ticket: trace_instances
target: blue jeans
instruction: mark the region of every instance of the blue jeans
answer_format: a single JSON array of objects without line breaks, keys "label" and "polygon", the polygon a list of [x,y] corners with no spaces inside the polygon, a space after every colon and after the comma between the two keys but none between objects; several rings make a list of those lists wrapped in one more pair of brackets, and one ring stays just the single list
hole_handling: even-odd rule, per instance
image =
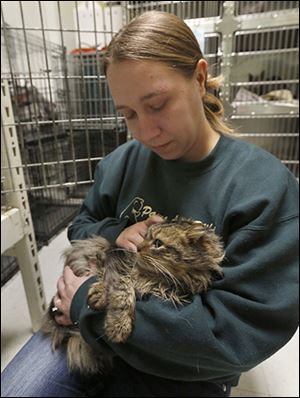
[{"label": "blue jeans", "polygon": [[73,375],[68,372],[65,350],[59,350],[52,352],[49,338],[39,332],[34,335],[17,354],[4,370],[1,375],[1,397],[74,397],[93,396],[116,397],[135,397],[139,396],[146,397],[165,397],[170,396],[177,397],[220,397],[230,396],[230,385],[205,382],[186,382],[169,380],[146,374],[136,370],[119,358],[116,357],[113,374],[104,380],[99,376],[88,377],[84,378],[78,375]]}]

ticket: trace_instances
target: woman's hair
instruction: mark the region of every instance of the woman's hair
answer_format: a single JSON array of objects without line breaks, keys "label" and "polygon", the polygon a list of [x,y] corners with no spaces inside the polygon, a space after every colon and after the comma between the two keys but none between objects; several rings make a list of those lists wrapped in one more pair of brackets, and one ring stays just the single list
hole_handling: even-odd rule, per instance
[{"label": "woman's hair", "polygon": [[[108,66],[112,63],[124,60],[146,60],[157,61],[165,64],[176,70],[187,78],[192,78],[197,64],[200,59],[204,58],[198,42],[194,34],[184,21],[175,15],[166,12],[150,11],[142,14],[132,20],[117,33],[113,38],[104,54],[104,69],[106,74]],[[203,102],[206,117],[212,128],[220,133],[232,134],[233,130],[228,124],[223,121],[224,109],[222,102],[216,96],[211,93],[206,92]],[[220,85],[221,77],[212,78],[208,75],[206,79],[206,91],[217,89]]]}]

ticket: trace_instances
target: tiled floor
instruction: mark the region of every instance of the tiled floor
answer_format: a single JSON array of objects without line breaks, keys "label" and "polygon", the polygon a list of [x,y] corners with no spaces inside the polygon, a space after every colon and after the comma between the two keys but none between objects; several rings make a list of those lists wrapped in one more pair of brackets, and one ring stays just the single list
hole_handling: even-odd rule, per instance
[{"label": "tiled floor", "polygon": [[[276,354],[260,365],[242,376],[238,387],[233,389],[231,396],[236,397],[299,397],[299,333],[297,332],[287,345]],[[1,290],[1,312],[2,316],[1,329],[1,371],[18,350],[19,350],[32,334],[30,320],[20,273],[17,273]],[[53,239],[49,246],[43,247],[39,253],[40,262],[46,297],[49,302],[56,288],[56,282],[61,272],[62,264],[60,256],[64,248],[69,244],[66,235],[66,229],[63,232]]]}]

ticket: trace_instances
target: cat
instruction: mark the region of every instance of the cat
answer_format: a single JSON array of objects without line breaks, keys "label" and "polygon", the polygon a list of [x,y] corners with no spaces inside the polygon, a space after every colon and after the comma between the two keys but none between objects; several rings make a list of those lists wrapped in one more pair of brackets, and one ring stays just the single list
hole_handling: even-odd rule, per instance
[{"label": "cat", "polygon": [[[144,240],[138,247],[138,251],[134,252],[119,248],[111,244],[105,238],[97,237],[73,242],[73,245],[64,252],[65,264],[71,267],[74,273],[79,276],[85,275],[91,272],[90,264],[96,264],[97,281],[90,287],[88,294],[88,303],[91,308],[98,310],[105,310],[104,331],[107,338],[113,342],[118,343],[125,342],[132,332],[134,325],[136,295],[141,299],[148,295],[153,295],[163,300],[169,300],[176,306],[182,305],[189,302],[193,295],[205,292],[211,285],[214,278],[223,278],[223,272],[220,265],[224,257],[224,250],[221,239],[210,225],[177,216],[175,219],[152,225],[148,230]],[[113,365],[113,356],[107,353],[95,353],[81,336],[77,326],[61,326],[56,323],[52,312],[53,304],[51,301],[42,330],[47,334],[51,335],[53,350],[64,344],[67,345],[68,366],[70,370],[84,374],[104,373],[109,372]]]}]

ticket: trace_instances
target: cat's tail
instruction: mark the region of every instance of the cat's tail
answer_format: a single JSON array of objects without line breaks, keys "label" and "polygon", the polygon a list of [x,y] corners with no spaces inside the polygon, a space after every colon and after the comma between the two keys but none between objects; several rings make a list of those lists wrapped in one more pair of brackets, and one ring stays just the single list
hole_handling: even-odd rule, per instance
[{"label": "cat's tail", "polygon": [[54,351],[63,345],[74,332],[72,326],[66,326],[68,327],[58,325],[52,317],[51,317],[48,312],[44,317],[41,328],[41,330],[45,335],[50,336],[51,340],[51,347],[53,351]]},{"label": "cat's tail", "polygon": [[84,340],[81,335],[74,335],[69,338],[67,346],[67,350],[68,366],[70,371],[75,373],[79,373],[83,375],[104,374],[108,373],[112,366],[112,357],[107,356],[96,353]]},{"label": "cat's tail", "polygon": [[56,323],[54,317],[51,313],[51,304],[48,311],[45,315],[41,327],[41,331],[46,335],[50,336],[51,340],[51,347],[53,351],[60,348],[65,347],[67,351],[68,369],[73,373],[79,373],[83,375],[92,375],[98,373],[102,375],[106,374],[112,367],[112,359],[107,355],[96,354],[88,344],[83,339],[78,328],[72,325],[68,326],[62,326]]}]

